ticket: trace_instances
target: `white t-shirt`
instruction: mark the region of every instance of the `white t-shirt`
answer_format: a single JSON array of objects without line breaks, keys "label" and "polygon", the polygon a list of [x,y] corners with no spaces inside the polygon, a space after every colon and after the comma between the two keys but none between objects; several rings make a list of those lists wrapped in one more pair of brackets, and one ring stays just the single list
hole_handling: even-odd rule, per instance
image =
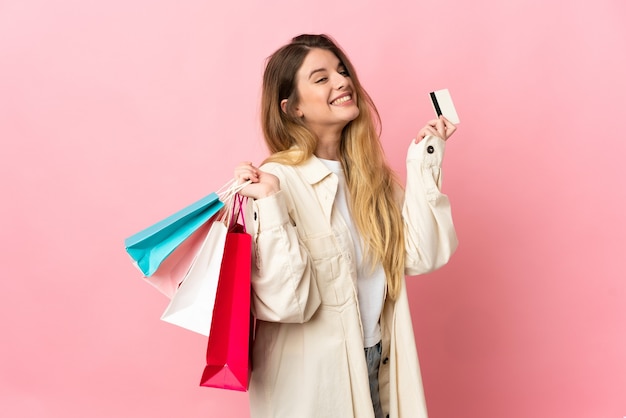
[{"label": "white t-shirt", "polygon": [[372,270],[369,265],[363,260],[362,239],[352,219],[347,199],[348,193],[343,169],[339,161],[319,159],[338,177],[338,188],[334,203],[334,207],[341,215],[345,221],[350,231],[355,248],[357,272],[357,289],[360,312],[364,335],[364,347],[370,347],[376,345],[381,339],[381,333],[379,321],[384,302],[385,280],[384,268],[379,264]]}]

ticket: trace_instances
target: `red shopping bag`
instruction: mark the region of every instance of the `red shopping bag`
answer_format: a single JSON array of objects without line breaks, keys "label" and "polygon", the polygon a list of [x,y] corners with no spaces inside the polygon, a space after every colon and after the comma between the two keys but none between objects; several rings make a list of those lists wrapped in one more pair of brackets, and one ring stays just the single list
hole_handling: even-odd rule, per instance
[{"label": "red shopping bag", "polygon": [[[252,319],[250,307],[251,236],[245,232],[243,225],[237,223],[236,218],[231,225],[227,234],[215,301],[206,357],[206,365],[199,386],[203,386],[243,391],[247,391],[251,367],[250,350],[252,339]],[[238,206],[241,213],[242,198],[238,196],[239,201],[233,206]]]}]

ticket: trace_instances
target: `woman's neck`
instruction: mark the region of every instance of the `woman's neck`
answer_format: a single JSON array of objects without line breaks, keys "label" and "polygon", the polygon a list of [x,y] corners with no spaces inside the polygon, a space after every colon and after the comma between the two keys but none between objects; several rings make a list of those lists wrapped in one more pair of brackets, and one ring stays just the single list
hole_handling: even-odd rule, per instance
[{"label": "woman's neck", "polygon": [[318,140],[315,152],[315,155],[320,158],[328,160],[339,160],[339,147],[341,139],[341,132],[334,134],[329,134],[322,137],[318,136]]}]

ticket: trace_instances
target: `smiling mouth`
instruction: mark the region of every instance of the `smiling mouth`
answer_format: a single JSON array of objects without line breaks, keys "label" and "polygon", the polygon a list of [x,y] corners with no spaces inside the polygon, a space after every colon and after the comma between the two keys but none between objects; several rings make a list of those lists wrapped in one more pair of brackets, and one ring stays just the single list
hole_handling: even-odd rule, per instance
[{"label": "smiling mouth", "polygon": [[350,95],[345,95],[347,96],[343,96],[331,102],[331,105],[340,105],[352,99],[352,96]]}]

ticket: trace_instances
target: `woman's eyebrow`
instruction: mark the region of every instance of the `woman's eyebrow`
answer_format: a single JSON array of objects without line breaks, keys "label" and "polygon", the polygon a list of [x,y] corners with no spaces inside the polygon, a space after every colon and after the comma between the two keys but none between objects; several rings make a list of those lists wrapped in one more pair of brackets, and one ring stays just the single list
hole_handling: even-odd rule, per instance
[{"label": "woman's eyebrow", "polygon": [[[328,70],[325,68],[317,68],[319,69],[312,70],[309,75],[309,79],[313,77],[313,75],[319,72],[324,72]],[[340,62],[337,66],[337,70],[347,70],[346,66],[342,63]]]},{"label": "woman's eyebrow", "polygon": [[312,78],[315,73],[327,71],[325,68],[319,68],[317,69],[316,69],[312,71],[311,72],[308,78]]}]

